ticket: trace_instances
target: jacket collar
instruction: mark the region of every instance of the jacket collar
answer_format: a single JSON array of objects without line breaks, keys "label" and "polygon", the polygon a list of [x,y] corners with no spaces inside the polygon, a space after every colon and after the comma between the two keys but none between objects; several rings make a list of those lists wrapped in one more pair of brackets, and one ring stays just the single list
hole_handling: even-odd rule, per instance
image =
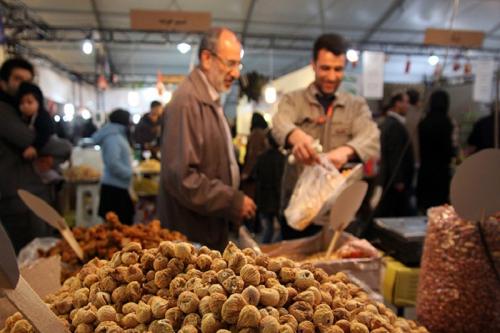
[{"label": "jacket collar", "polygon": [[[319,101],[317,99],[316,95],[321,93],[313,81],[306,89],[306,97],[307,99],[310,103],[320,105]],[[340,107],[344,107],[346,103],[346,101],[345,94],[337,90],[335,93],[335,100],[334,105]]]},{"label": "jacket collar", "polygon": [[194,92],[201,102],[211,105],[215,107],[217,106],[215,101],[212,96],[210,92],[209,87],[213,89],[209,84],[204,75],[199,67],[197,67],[189,74],[188,78],[194,87]]}]

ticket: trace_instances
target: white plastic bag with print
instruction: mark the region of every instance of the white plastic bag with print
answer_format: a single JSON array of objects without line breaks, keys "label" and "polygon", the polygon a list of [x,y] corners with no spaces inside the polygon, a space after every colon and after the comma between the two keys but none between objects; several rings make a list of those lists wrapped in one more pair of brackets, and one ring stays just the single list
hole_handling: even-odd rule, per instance
[{"label": "white plastic bag with print", "polygon": [[323,207],[326,202],[332,203],[340,193],[344,187],[346,179],[325,156],[327,155],[320,155],[320,163],[312,166],[306,166],[303,171],[298,180],[288,205],[284,212],[287,222],[291,227],[299,231],[303,230],[311,224]]}]

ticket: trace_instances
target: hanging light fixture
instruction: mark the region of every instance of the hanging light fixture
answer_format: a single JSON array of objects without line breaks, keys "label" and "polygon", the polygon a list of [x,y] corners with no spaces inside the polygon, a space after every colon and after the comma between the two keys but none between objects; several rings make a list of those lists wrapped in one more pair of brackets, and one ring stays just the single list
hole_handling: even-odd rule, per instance
[{"label": "hanging light fixture", "polygon": [[437,55],[433,54],[431,54],[428,59],[428,63],[432,66],[436,66],[439,63],[440,59]]},{"label": "hanging light fixture", "polygon": [[277,99],[277,92],[275,87],[271,84],[270,84],[266,86],[264,90],[264,98],[266,103],[271,104],[275,103]]},{"label": "hanging light fixture", "polygon": [[346,53],[347,60],[352,63],[355,63],[359,61],[359,51],[353,49],[349,49]]},{"label": "hanging light fixture", "polygon": [[183,42],[178,44],[177,45],[177,49],[180,53],[185,54],[191,50],[191,45],[187,43]]},{"label": "hanging light fixture", "polygon": [[87,55],[89,55],[93,53],[93,49],[94,47],[92,41],[89,39],[87,39],[83,41],[82,46],[82,52]]},{"label": "hanging light fixture", "polygon": [[134,124],[138,124],[141,118],[141,115],[139,114],[134,114],[132,117],[132,121]]},{"label": "hanging light fixture", "polygon": [[408,54],[406,62],[405,67],[404,73],[407,74],[411,73],[410,72],[411,66],[411,60],[409,55]]}]

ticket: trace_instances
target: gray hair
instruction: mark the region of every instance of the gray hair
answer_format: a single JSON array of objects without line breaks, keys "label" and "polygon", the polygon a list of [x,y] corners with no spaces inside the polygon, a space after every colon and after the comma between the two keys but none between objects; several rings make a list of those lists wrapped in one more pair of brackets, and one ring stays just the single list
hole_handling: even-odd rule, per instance
[{"label": "gray hair", "polygon": [[223,27],[212,27],[203,35],[199,46],[198,53],[198,59],[201,60],[201,57],[202,51],[206,50],[212,53],[217,53],[217,49],[218,43],[220,36],[224,30],[228,30],[227,28]]}]

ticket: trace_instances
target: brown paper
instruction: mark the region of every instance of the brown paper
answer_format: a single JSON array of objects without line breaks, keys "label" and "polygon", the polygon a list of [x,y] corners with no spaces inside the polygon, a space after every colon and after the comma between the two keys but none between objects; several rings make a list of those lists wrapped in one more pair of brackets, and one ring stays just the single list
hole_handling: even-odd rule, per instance
[{"label": "brown paper", "polygon": [[[21,274],[32,288],[42,299],[46,296],[57,291],[61,286],[60,280],[61,268],[61,260],[59,256],[54,256],[52,257],[39,259],[32,264],[21,269]],[[0,327],[2,327],[6,318],[17,311],[13,305],[3,296],[0,300]]]}]

